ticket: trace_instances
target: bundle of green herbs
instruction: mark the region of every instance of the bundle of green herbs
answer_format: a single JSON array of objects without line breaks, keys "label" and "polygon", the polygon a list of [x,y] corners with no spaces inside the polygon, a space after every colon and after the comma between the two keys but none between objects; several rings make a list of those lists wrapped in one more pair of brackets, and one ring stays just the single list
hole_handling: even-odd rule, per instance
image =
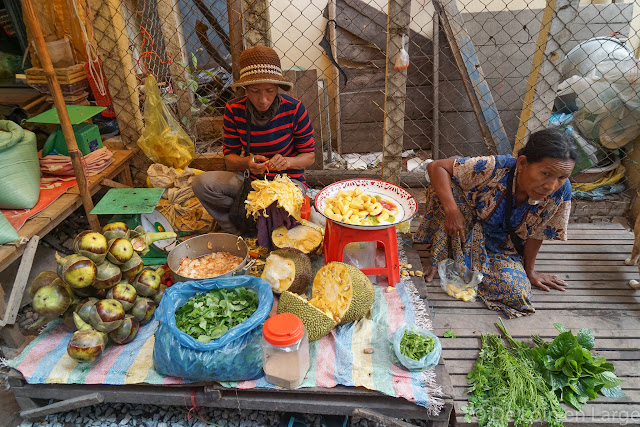
[{"label": "bundle of green herbs", "polygon": [[576,336],[560,324],[553,324],[560,333],[550,344],[537,335],[531,336],[535,346],[513,339],[501,319],[496,324],[511,346],[505,347],[501,337],[496,335],[483,335],[480,354],[468,376],[469,384],[469,405],[462,408],[469,423],[475,415],[480,426],[507,426],[511,418],[516,426],[527,426],[539,419],[553,426],[561,426],[566,413],[560,404],[562,402],[578,410],[582,410],[582,404],[601,395],[613,398],[625,396],[620,387],[621,380],[616,376],[614,366],[603,358],[590,353],[595,341],[593,331],[589,329],[581,329]]},{"label": "bundle of green herbs", "polygon": [[199,294],[191,298],[175,312],[176,325],[178,329],[203,343],[219,338],[232,328],[247,320],[258,309],[258,295],[254,290],[241,287],[226,289],[215,289],[207,293]]},{"label": "bundle of green herbs", "polygon": [[597,398],[598,394],[612,398],[618,398],[626,396],[619,385],[623,381],[616,376],[613,364],[606,361],[605,357],[593,355],[590,350],[594,347],[595,341],[594,332],[590,329],[580,329],[575,336],[561,324],[554,322],[554,327],[560,332],[550,344],[537,335],[531,335],[535,346],[531,348],[525,343],[515,341],[509,333],[501,320],[496,325],[506,337],[512,348],[519,349],[519,354],[533,363],[537,371],[541,373],[547,384],[556,394],[559,400],[578,410],[582,410],[582,404]]},{"label": "bundle of green herbs", "polygon": [[527,426],[538,420],[546,421],[550,426],[562,426],[562,421],[566,415],[558,400],[529,360],[521,358],[505,347],[500,336],[494,335],[482,335],[482,345],[479,356],[468,376],[469,384],[469,405],[462,408],[466,421],[471,422],[473,416],[477,417],[479,426],[507,426],[512,418],[515,426]]}]

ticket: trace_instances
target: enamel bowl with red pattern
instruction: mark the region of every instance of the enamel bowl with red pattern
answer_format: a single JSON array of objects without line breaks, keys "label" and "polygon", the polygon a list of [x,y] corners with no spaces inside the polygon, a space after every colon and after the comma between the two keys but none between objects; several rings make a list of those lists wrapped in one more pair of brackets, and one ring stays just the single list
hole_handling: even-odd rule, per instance
[{"label": "enamel bowl with red pattern", "polygon": [[343,226],[363,230],[374,230],[383,229],[410,220],[417,212],[418,204],[415,198],[406,190],[394,184],[385,181],[373,179],[350,179],[331,184],[320,191],[315,198],[315,209],[329,220],[332,220],[324,214],[328,199],[335,197],[339,191],[343,190],[347,191],[354,190],[359,187],[362,192],[371,196],[379,196],[379,202],[393,214],[394,218],[392,222],[383,221],[376,225],[359,225],[351,224],[340,221],[333,221]]}]

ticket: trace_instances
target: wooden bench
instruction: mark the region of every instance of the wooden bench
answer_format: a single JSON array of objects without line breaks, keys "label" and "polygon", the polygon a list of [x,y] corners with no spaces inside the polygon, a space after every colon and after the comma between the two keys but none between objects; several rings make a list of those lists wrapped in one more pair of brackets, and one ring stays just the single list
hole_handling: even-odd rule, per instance
[{"label": "wooden bench", "polygon": [[[0,322],[1,334],[9,346],[16,348],[22,344],[24,337],[14,323],[27,283],[33,259],[39,238],[47,234],[79,207],[82,203],[78,187],[76,184],[48,206],[26,221],[19,231],[19,235],[31,241],[26,245],[21,245],[17,242],[0,246],[0,271],[4,270],[13,262],[25,254],[15,279],[8,303],[4,299],[5,290],[0,284]],[[118,179],[122,185],[130,187],[133,185],[129,164],[134,152],[130,150],[114,150],[113,155],[114,162],[99,174],[88,178],[89,191],[92,195],[99,191],[104,185],[115,186],[121,185],[111,180]]]},{"label": "wooden bench", "polygon": [[[18,232],[21,237],[31,238],[36,235],[42,237],[48,233],[82,205],[79,189],[76,184],[47,207],[25,222]],[[132,186],[132,179],[129,164],[134,152],[130,150],[114,150],[113,155],[114,162],[99,174],[88,178],[89,188],[92,195],[99,191],[103,186],[103,179],[112,180],[116,177],[123,185]],[[0,246],[0,272],[21,256],[25,249],[24,245],[11,243]]]},{"label": "wooden bench", "polygon": [[[576,332],[581,328],[592,328],[596,336],[594,351],[614,364],[617,375],[625,381],[620,385],[627,396],[621,399],[600,397],[585,404],[581,412],[565,406],[567,413],[564,425],[604,425],[637,424],[640,411],[640,381],[638,370],[640,363],[640,296],[628,284],[629,279],[638,279],[639,274],[637,266],[626,266],[623,261],[630,256],[634,235],[618,224],[602,223],[598,224],[570,224],[568,242],[546,242],[542,245],[536,264],[536,271],[556,274],[570,285],[566,292],[533,290],[533,303],[536,311],[534,315],[504,321],[513,338],[530,341],[531,334],[537,334],[549,342],[559,333],[552,326],[555,321]],[[440,287],[439,278],[427,284],[425,295],[435,314],[433,327],[440,338],[449,329],[456,333],[456,339],[442,338],[443,355],[454,389],[456,421],[465,425],[464,415],[460,409],[467,404],[467,373],[471,370],[479,353],[481,333],[499,334],[494,324],[504,314],[488,310],[482,302],[462,302],[449,297]],[[422,244],[414,244],[420,254],[423,266],[427,265],[428,249]]]}]

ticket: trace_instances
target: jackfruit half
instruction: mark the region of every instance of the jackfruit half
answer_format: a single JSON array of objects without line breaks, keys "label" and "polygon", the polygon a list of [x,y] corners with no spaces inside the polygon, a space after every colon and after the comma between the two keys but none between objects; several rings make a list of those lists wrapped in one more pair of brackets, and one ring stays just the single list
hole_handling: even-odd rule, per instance
[{"label": "jackfruit half", "polygon": [[267,281],[275,294],[280,294],[286,290],[301,295],[306,294],[312,279],[312,269],[311,262],[308,256],[299,250],[292,248],[284,248],[272,251],[268,257],[261,277]]},{"label": "jackfruit half", "polygon": [[277,227],[272,233],[272,243],[278,248],[295,248],[307,254],[318,252],[321,247],[323,240],[323,229],[319,226],[313,223],[304,220],[300,225],[296,226],[289,230],[284,226]]},{"label": "jackfruit half", "polygon": [[364,317],[370,310],[374,301],[375,293],[372,283],[362,271],[355,267],[341,262],[331,262],[319,270],[314,278],[311,303],[325,312],[331,312],[338,324],[344,324]]},{"label": "jackfruit half", "polygon": [[277,312],[279,314],[285,312],[294,314],[301,319],[308,334],[309,342],[317,340],[328,334],[337,324],[333,317],[326,314],[311,304],[304,298],[298,295],[288,291],[284,291],[280,296]]},{"label": "jackfruit half", "polygon": [[[360,270],[352,266],[338,262],[331,262],[319,270],[314,279],[312,293],[312,298],[308,300],[286,291],[282,293],[278,307],[278,313],[286,312],[294,314],[301,318],[311,341],[318,339],[330,332],[332,328],[339,324],[344,324],[364,317],[370,310],[374,302],[375,292],[372,283]],[[331,328],[327,328],[330,324],[334,324]]]}]

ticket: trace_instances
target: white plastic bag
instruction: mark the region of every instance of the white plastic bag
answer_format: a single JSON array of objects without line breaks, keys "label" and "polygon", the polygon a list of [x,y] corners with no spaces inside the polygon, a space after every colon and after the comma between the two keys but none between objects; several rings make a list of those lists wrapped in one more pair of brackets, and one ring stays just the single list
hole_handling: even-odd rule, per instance
[{"label": "white plastic bag", "polygon": [[409,64],[409,57],[408,53],[405,48],[405,36],[403,33],[402,38],[402,45],[401,49],[396,58],[394,66],[395,70],[404,70],[408,68]]},{"label": "white plastic bag", "polygon": [[[403,322],[393,334],[391,334],[390,340],[394,350],[395,358],[406,368],[411,371],[422,371],[433,367],[437,365],[441,355],[442,349],[440,341],[437,336],[427,330],[418,327],[414,325],[409,325]],[[404,334],[407,330],[425,337],[432,337],[435,341],[433,351],[423,356],[419,361],[406,356],[401,353],[400,345]]]},{"label": "white plastic bag", "polygon": [[469,269],[463,264],[458,264],[452,259],[448,258],[438,263],[438,271],[440,278],[440,283],[443,290],[449,295],[455,298],[465,301],[475,301],[478,284],[483,280],[483,274],[478,271]]},{"label": "white plastic bag", "polygon": [[640,73],[640,67],[633,57],[620,61],[603,61],[586,77],[573,76],[559,85],[559,96],[573,92],[577,95],[576,103],[579,110],[575,113],[573,122],[577,128],[587,140],[599,142],[603,147],[610,149],[620,148],[640,134],[640,90],[637,86],[636,82]]}]

